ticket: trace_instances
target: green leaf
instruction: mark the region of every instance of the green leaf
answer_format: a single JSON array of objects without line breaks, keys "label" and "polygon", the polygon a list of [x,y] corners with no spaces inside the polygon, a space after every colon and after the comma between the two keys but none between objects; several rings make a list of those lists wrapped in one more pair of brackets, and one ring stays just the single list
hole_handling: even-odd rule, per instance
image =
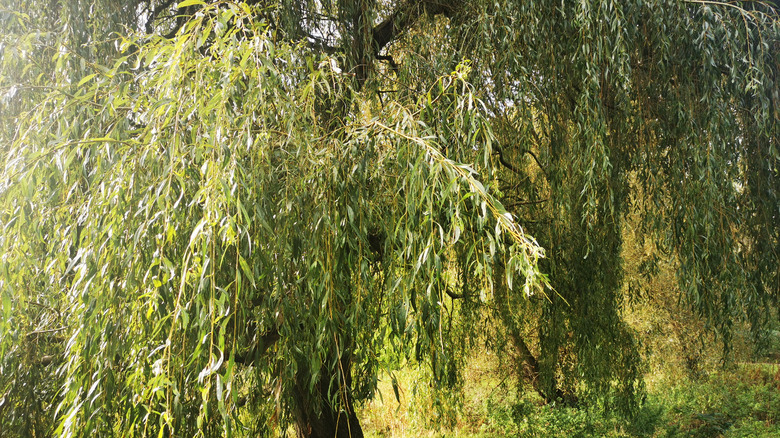
[{"label": "green leaf", "polygon": [[204,6],[207,4],[202,0],[185,0],[179,3],[178,2],[177,8],[181,9],[182,8],[189,6],[198,5]]},{"label": "green leaf", "polygon": [[246,261],[244,257],[240,256],[239,257],[239,261],[242,271],[247,278],[249,278],[250,282],[251,282],[253,287],[255,286],[255,282],[254,275],[252,270]]},{"label": "green leaf", "polygon": [[80,87],[86,83],[97,75],[97,74],[92,73],[94,74],[90,74],[84,77],[78,82],[77,86]]}]

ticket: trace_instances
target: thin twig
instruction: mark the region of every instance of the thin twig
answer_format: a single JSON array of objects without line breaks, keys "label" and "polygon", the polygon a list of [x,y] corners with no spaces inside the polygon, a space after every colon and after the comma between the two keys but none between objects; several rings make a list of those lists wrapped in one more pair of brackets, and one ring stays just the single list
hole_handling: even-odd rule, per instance
[{"label": "thin twig", "polygon": [[44,330],[40,330],[27,333],[25,337],[30,337],[34,335],[44,334],[48,333],[52,333],[62,331],[67,329],[67,327],[60,327],[60,328]]},{"label": "thin twig", "polygon": [[46,305],[35,302],[30,300],[26,300],[27,304],[36,306],[56,313],[58,320],[61,316],[61,312],[58,310]]},{"label": "thin twig", "polygon": [[509,204],[505,204],[505,208],[509,209],[515,207],[519,206],[528,205],[540,204],[549,201],[549,198],[545,198],[547,199],[542,199],[533,201],[529,200],[530,201],[520,201]]}]

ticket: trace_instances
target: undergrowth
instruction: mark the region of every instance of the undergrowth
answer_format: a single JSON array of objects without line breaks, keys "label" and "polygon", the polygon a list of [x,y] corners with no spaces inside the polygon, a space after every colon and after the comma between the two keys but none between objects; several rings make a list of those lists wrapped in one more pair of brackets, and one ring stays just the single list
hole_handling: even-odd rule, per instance
[{"label": "undergrowth", "polygon": [[[658,273],[649,277],[641,275],[639,266],[644,254],[653,252],[627,229],[625,254],[627,277],[633,288],[625,293],[630,296],[624,317],[635,332],[643,348],[642,354],[647,371],[644,377],[647,391],[639,410],[633,418],[621,417],[596,407],[581,406],[576,408],[544,403],[528,385],[518,385],[519,378],[505,365],[511,358],[500,360],[488,351],[472,359],[466,368],[461,391],[443,396],[425,384],[431,380],[424,370],[407,365],[394,374],[398,398],[388,375],[380,384],[380,396],[363,407],[362,418],[366,436],[395,438],[424,436],[435,437],[670,437],[688,438],[780,437],[780,323],[771,324],[762,339],[755,339],[745,325],[736,323],[729,354],[724,356],[723,344],[704,323],[679,301],[680,292],[673,274],[676,268],[674,260],[660,263]],[[776,321],[780,315],[774,313],[772,319]]]},{"label": "undergrowth", "polygon": [[424,389],[414,385],[422,380],[418,370],[403,370],[397,374],[400,389],[398,401],[388,382],[380,385],[384,396],[365,407],[363,414],[366,436],[371,437],[502,437],[506,436],[529,437],[677,437],[694,438],[717,437],[780,437],[780,365],[769,363],[745,363],[713,371],[696,378],[673,376],[658,379],[649,391],[639,412],[633,419],[620,418],[596,408],[575,408],[543,404],[537,396],[490,372],[492,358],[483,356],[469,367],[462,395],[463,402],[451,421],[442,421],[441,414],[433,409]]}]

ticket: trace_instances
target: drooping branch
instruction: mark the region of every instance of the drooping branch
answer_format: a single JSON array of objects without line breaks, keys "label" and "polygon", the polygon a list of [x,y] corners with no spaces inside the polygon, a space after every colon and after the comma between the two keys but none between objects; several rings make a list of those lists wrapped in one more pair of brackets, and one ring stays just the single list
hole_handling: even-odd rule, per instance
[{"label": "drooping branch", "polygon": [[511,210],[512,208],[517,207],[529,205],[535,205],[544,203],[549,201],[549,197],[544,199],[534,200],[522,200],[510,203],[505,203],[504,205],[507,210]]}]

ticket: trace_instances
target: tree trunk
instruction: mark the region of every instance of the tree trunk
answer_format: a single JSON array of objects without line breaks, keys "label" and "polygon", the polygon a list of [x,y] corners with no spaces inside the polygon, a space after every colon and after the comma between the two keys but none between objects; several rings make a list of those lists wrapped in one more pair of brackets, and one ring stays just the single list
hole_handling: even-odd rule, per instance
[{"label": "tree trunk", "polygon": [[557,386],[554,380],[552,393],[541,385],[539,377],[541,372],[538,361],[533,355],[527,345],[519,334],[515,330],[511,330],[511,334],[515,345],[523,360],[526,373],[535,391],[544,399],[545,403],[549,403],[556,400],[562,400],[567,406],[576,406],[578,402],[577,397],[573,394],[565,392]]},{"label": "tree trunk", "polygon": [[[512,342],[517,350],[523,363],[523,369],[534,390],[541,396],[546,403],[550,403],[554,401],[560,400],[569,406],[576,406],[578,403],[577,395],[561,389],[553,377],[549,385],[543,385],[540,378],[542,371],[539,362],[530,350],[523,338],[520,328],[512,315],[512,311],[509,306],[509,291],[505,284],[501,284],[501,286],[496,289],[499,294],[497,302],[499,307],[499,315],[510,335]],[[497,265],[496,272],[498,278],[504,278],[504,267],[501,263]]]},{"label": "tree trunk", "polygon": [[[363,433],[357,416],[354,410],[351,389],[351,365],[350,360],[342,357],[339,361],[339,369],[329,371],[324,366],[314,389],[314,394],[309,391],[310,373],[299,371],[294,391],[293,410],[296,430],[298,438],[363,438]],[[335,396],[329,393],[329,388],[334,380],[332,391],[339,391]]]}]

